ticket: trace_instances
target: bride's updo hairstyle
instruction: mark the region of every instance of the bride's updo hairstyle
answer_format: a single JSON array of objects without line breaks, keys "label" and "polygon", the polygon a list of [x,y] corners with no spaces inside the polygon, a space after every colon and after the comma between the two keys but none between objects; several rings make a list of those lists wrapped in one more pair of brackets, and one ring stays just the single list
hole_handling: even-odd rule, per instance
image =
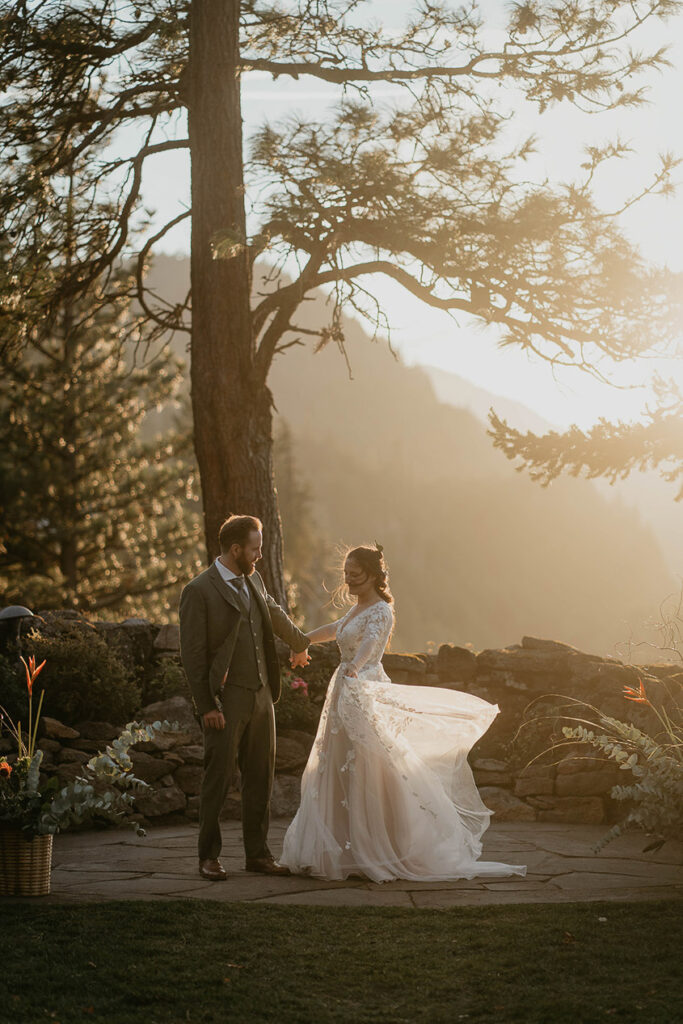
[{"label": "bride's updo hairstyle", "polygon": [[376,545],[376,547],[360,546],[350,550],[346,554],[346,558],[352,560],[373,580],[376,591],[383,600],[389,604],[393,603],[393,597],[388,585],[388,573],[383,554],[383,549],[381,545]]}]

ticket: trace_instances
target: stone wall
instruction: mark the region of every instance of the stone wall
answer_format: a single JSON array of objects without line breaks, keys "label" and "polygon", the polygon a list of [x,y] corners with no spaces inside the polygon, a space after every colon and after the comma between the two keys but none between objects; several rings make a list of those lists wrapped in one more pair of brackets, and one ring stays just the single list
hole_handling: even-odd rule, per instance
[{"label": "stone wall", "polygon": [[[646,710],[623,699],[623,686],[637,686],[639,678],[652,687],[681,670],[679,666],[664,664],[636,668],[614,659],[583,653],[563,643],[525,636],[519,644],[479,652],[452,645],[443,645],[436,654],[385,654],[384,667],[394,683],[462,689],[499,705],[500,715],[472,752],[471,764],[484,801],[495,812],[495,820],[526,820],[596,823],[613,820],[616,813],[608,792],[624,775],[607,763],[586,756],[586,751],[569,744],[549,750],[559,733],[558,713],[570,713],[570,699],[587,700],[606,713],[647,726]],[[135,774],[152,787],[137,799],[138,819],[159,823],[197,819],[202,770],[202,736],[188,699],[181,695],[143,707],[138,720],[178,720],[182,732],[157,737],[153,742],[137,745],[132,752]],[[78,723],[72,728],[45,718],[39,745],[44,752],[44,772],[64,781],[74,778],[85,761],[119,733],[116,724],[94,721]],[[122,623],[96,624],[142,672],[149,670],[149,662],[178,656],[178,628],[172,625],[155,626],[140,619]],[[300,777],[312,745],[315,724],[302,729],[279,729],[272,811],[274,816],[292,815],[298,806]],[[326,684],[339,659],[335,644],[312,647],[313,663],[299,674],[308,681],[313,702],[322,705]],[[240,817],[240,801],[237,775],[222,812],[225,818]],[[280,649],[285,666],[288,651]]]},{"label": "stone wall", "polygon": [[586,715],[572,703],[584,700],[603,712],[645,728],[651,726],[647,710],[624,699],[623,687],[636,686],[641,678],[647,686],[662,686],[662,680],[680,672],[680,666],[665,664],[635,667],[609,657],[587,654],[561,642],[525,636],[519,644],[478,652],[452,645],[442,645],[436,655],[386,655],[385,667],[394,682],[437,686],[465,690],[500,706],[500,715],[472,752],[471,765],[484,802],[495,812],[496,820],[527,820],[597,824],[615,819],[625,808],[611,800],[609,793],[615,784],[626,781],[623,774],[610,762],[590,757],[585,747],[564,741],[560,728],[568,722],[561,716]]},{"label": "stone wall", "polygon": [[[136,744],[130,751],[134,774],[151,787],[136,798],[137,814],[131,816],[140,822],[167,824],[182,820],[197,821],[203,758],[202,735],[188,700],[181,695],[143,707],[137,718],[141,721],[171,720],[180,724],[180,731],[157,735],[152,741]],[[80,722],[73,728],[45,715],[41,721],[41,736],[36,744],[43,752],[42,773],[46,780],[55,775],[61,785],[73,781],[80,773],[84,764],[120,733],[120,727],[108,722],[96,721]],[[272,810],[274,816],[293,814],[298,805],[299,779],[313,742],[313,735],[297,730],[286,730],[279,733]],[[239,780],[236,773],[223,810],[223,818],[240,818]],[[0,749],[12,763],[14,757],[10,740],[1,740]]]}]

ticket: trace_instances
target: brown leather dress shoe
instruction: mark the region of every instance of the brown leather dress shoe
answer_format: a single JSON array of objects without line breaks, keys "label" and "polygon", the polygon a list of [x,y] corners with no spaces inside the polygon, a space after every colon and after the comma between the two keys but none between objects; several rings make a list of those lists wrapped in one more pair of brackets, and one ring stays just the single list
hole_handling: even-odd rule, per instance
[{"label": "brown leather dress shoe", "polygon": [[261,858],[247,858],[245,865],[245,871],[277,876],[287,876],[291,875],[289,868],[279,864],[271,857],[265,857]]},{"label": "brown leather dress shoe", "polygon": [[208,880],[215,881],[221,881],[227,879],[227,873],[221,864],[217,859],[207,859],[199,862],[199,872],[202,877]]}]

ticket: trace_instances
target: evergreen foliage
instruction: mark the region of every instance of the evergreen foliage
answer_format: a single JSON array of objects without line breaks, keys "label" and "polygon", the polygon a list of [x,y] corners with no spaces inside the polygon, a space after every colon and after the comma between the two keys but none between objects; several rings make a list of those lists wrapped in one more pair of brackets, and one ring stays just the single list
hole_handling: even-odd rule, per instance
[{"label": "evergreen foliage", "polygon": [[[141,441],[137,432],[150,412],[174,401],[182,378],[182,366],[163,346],[154,346],[152,333],[132,309],[130,273],[118,266],[105,280],[98,277],[83,296],[63,291],[51,314],[32,326],[28,340],[7,357],[0,383],[0,539],[0,586],[6,603],[26,604],[34,608],[69,607],[95,613],[108,609],[131,614],[159,614],[171,607],[166,594],[192,575],[198,565],[199,518],[196,512],[195,478],[186,461],[191,451],[191,432],[175,430]],[[58,200],[42,228],[47,250],[34,254],[33,276],[38,289],[65,286],[74,266],[85,256],[79,234],[80,219],[108,215],[79,195],[80,180],[72,172],[67,179],[66,227]]]},{"label": "evergreen foliage", "polygon": [[[33,630],[24,643],[24,650],[48,663],[40,679],[45,691],[43,713],[70,725],[86,720],[109,721],[117,724],[125,722],[141,707],[141,690],[135,677],[119,655],[95,630],[69,632],[63,635],[51,635]],[[25,690],[20,663],[11,647],[5,656],[0,656],[0,689],[3,695],[2,705],[15,721],[23,715],[25,700]]]},{"label": "evergreen foliage", "polygon": [[[357,309],[379,328],[387,323],[368,284],[374,274],[388,276],[432,307],[468,314],[499,332],[500,342],[558,364],[591,369],[603,355],[618,361],[661,350],[679,331],[681,292],[678,276],[647,264],[619,228],[620,209],[601,209],[593,198],[597,176],[628,155],[620,139],[588,148],[579,177],[559,183],[529,181],[526,164],[536,142],[531,137],[511,144],[506,132],[516,94],[543,111],[565,102],[590,112],[637,106],[645,101],[644,75],[667,66],[666,48],[633,49],[645,26],[669,19],[681,9],[678,0],[598,0],[588,8],[573,1],[513,3],[494,45],[479,5],[417,4],[402,31],[385,32],[356,0],[242,1],[237,25],[226,7],[181,0],[86,0],[82,4],[0,1],[3,54],[0,85],[10,98],[0,109],[0,140],[4,154],[0,214],[9,242],[0,285],[7,326],[0,343],[6,354],[26,343],[34,327],[54,320],[64,301],[87,295],[130,249],[147,164],[176,149],[217,161],[201,190],[199,165],[192,176],[201,212],[192,234],[201,238],[228,149],[240,135],[239,104],[212,109],[205,94],[213,63],[207,49],[217,44],[208,17],[234,36],[217,73],[233,82],[251,71],[324,82],[337,89],[337,112],[328,120],[270,121],[256,134],[247,166],[233,160],[223,194],[248,197],[254,225],[246,235],[242,205],[231,222],[214,225],[213,253],[235,267],[232,311],[223,302],[221,328],[193,334],[193,373],[199,351],[207,357],[193,385],[195,428],[209,549],[226,501],[244,503],[243,466],[265,467],[250,483],[256,512],[263,504],[276,521],[276,507],[264,497],[271,470],[268,415],[263,414],[254,454],[240,434],[248,411],[270,409],[267,378],[273,358],[303,335],[344,346],[342,308]],[[89,215],[79,224],[78,239],[93,242],[54,281],[32,273],[32,255],[45,247],[40,226],[68,200],[53,183],[75,159],[84,161],[84,189],[109,203],[106,215]],[[135,288],[144,314],[154,331],[189,330],[189,302],[166,304],[144,286],[149,252],[170,228],[195,213],[186,207],[139,247]],[[198,423],[197,412],[211,407],[218,381],[205,367],[220,366],[222,385],[238,376],[245,384],[218,439],[213,412]],[[265,292],[248,308],[252,260],[266,250],[277,267],[299,265],[297,280],[284,286],[277,270],[264,283]],[[330,323],[299,332],[295,316],[307,294],[324,285],[332,294]],[[664,152],[657,172],[639,196],[670,192],[675,158]],[[213,324],[217,288],[202,292],[202,325]],[[215,347],[237,322],[245,329],[231,340],[231,366]],[[232,120],[222,127],[223,149],[210,139],[212,114]],[[393,106],[382,104],[373,87],[390,83],[399,94]],[[107,147],[124,137],[137,143],[123,156]],[[196,119],[194,132],[183,131],[188,109]],[[282,567],[273,564],[267,574],[279,585]],[[282,558],[278,545],[271,546],[270,562]],[[193,91],[203,88],[202,115]]]},{"label": "evergreen foliage", "polygon": [[92,612],[103,611],[159,613],[167,607],[166,592],[191,576],[198,564],[199,520],[191,505],[195,500],[193,475],[186,467],[192,438],[174,433],[141,443],[135,435],[148,410],[172,400],[180,377],[176,364],[157,358],[145,366],[132,368],[119,340],[125,310],[108,307],[94,313],[81,309],[83,319],[60,337],[56,332],[37,351],[33,346],[14,359],[0,381],[0,531],[6,551],[0,555],[0,586],[8,603],[16,602],[35,607],[72,607]]},{"label": "evergreen foliage", "polygon": [[668,482],[680,483],[675,498],[677,502],[683,500],[683,397],[673,382],[658,384],[659,406],[648,411],[643,423],[611,423],[602,418],[587,432],[574,425],[566,432],[549,432],[542,436],[532,432],[522,433],[491,412],[490,416],[491,428],[488,432],[494,439],[494,444],[511,460],[520,460],[516,468],[529,470],[532,478],[547,486],[565,470],[575,477],[584,472],[588,478],[604,477],[612,483],[627,476],[634,470],[642,471],[659,467],[661,476]]}]

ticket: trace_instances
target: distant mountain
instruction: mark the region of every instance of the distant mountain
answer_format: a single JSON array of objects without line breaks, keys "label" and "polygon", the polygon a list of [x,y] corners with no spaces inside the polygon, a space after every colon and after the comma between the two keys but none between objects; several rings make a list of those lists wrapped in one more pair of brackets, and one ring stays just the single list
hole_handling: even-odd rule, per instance
[{"label": "distant mountain", "polygon": [[542,433],[553,429],[553,425],[521,403],[504,396],[493,393],[456,374],[431,366],[421,367],[430,380],[439,401],[470,411],[482,422],[488,426],[488,413],[492,407],[499,416],[521,430]]},{"label": "distant mountain", "polygon": [[[615,645],[632,637],[653,639],[647,624],[675,583],[653,535],[637,513],[620,502],[607,501],[591,482],[564,477],[545,490],[520,473],[491,445],[480,416],[484,401],[505,412],[498,398],[470,386],[465,409],[438,399],[454,392],[456,375],[447,380],[394,358],[384,343],[372,343],[354,319],[344,323],[351,378],[341,352],[333,344],[314,355],[310,346],[295,348],[276,358],[270,380],[278,413],[290,427],[299,474],[307,482],[318,527],[331,543],[355,544],[379,540],[386,550],[398,612],[394,649],[425,649],[429,643],[471,643],[476,649],[517,642],[524,633],[555,638],[598,653],[616,653]],[[161,257],[154,268],[154,287],[172,301],[187,284],[181,261]],[[296,319],[304,327],[320,322],[326,313],[322,302],[308,302]],[[511,421],[524,408],[509,403]],[[320,565],[320,578],[329,577],[329,566]],[[320,586],[321,606],[328,599]]]},{"label": "distant mountain", "polygon": [[[683,503],[673,500],[679,487],[663,480],[657,471],[652,470],[635,474],[611,484],[604,480],[595,480],[594,485],[607,501],[632,508],[653,531],[665,561],[676,578],[683,577]],[[433,385],[438,399],[457,407],[469,409],[488,429],[488,413],[490,408],[518,429],[539,434],[563,429],[541,417],[523,404],[481,388],[465,378],[427,365],[423,368]]]}]

